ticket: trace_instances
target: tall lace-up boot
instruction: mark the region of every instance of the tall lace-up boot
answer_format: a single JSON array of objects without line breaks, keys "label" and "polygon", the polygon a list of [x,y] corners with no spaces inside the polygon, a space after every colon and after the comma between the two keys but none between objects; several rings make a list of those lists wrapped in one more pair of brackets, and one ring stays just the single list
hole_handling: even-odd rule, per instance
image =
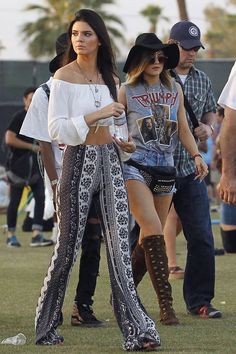
[{"label": "tall lace-up boot", "polygon": [[179,321],[176,316],[172,304],[173,303],[172,292],[171,286],[168,280],[169,273],[168,266],[168,259],[166,253],[165,244],[163,235],[153,235],[144,238],[142,244],[143,249],[144,249],[146,265],[148,271],[154,288],[158,297],[159,304],[160,308],[160,320],[163,325],[178,325]]}]

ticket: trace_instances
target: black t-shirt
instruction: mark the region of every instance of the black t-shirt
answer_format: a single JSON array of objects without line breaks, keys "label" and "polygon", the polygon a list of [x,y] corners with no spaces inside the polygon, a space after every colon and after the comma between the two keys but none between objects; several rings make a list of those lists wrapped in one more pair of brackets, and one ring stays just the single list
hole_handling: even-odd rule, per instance
[{"label": "black t-shirt", "polygon": [[[20,134],[19,133],[25,117],[27,112],[24,108],[23,110],[19,111],[14,114],[12,119],[7,129],[8,130],[14,132],[18,138],[24,141],[32,144],[34,143],[34,139]],[[16,148],[12,146],[8,145],[9,148],[13,155],[12,158],[12,162],[13,162],[19,158],[25,153],[30,150],[26,149]],[[34,160],[34,164],[33,171],[38,170],[37,154],[33,153]]]}]

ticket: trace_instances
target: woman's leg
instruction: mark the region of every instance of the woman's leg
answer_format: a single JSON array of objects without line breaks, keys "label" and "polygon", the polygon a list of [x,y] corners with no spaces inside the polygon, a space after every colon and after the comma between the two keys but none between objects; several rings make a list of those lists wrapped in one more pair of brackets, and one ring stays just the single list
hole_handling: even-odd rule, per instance
[{"label": "woman's leg", "polygon": [[173,203],[168,214],[165,226],[164,231],[165,240],[169,267],[173,267],[177,266],[176,251],[176,238],[181,230],[182,229],[180,220],[176,212]]},{"label": "woman's leg", "polygon": [[36,328],[36,344],[58,344],[64,340],[55,331],[60,321],[61,309],[63,304],[66,288],[69,278],[70,272],[77,256],[84,232],[85,227],[90,204],[93,186],[93,177],[83,178],[87,174],[84,171],[87,165],[87,158],[84,145],[77,147],[67,147],[64,156],[62,174],[57,198],[58,206],[59,235],[47,274],[45,278],[44,283],[38,303],[35,322]]},{"label": "woman's leg", "polygon": [[117,154],[112,145],[108,145],[103,151],[102,169],[101,173],[102,181],[101,189],[99,195],[104,233],[106,245],[109,271],[112,290],[113,302],[114,311],[120,328],[124,337],[124,350],[138,350],[147,346],[155,348],[160,345],[159,335],[156,331],[154,322],[149,318],[137,295],[133,280],[128,239],[128,228],[129,216],[127,196],[120,164]]},{"label": "woman's leg", "polygon": [[166,254],[163,232],[163,228],[166,220],[172,196],[171,195],[154,197],[152,193],[144,183],[136,180],[129,180],[127,183],[129,199],[131,211],[141,228],[141,236],[138,244],[132,255],[132,263],[134,276],[136,285],[142,279],[146,269],[148,270],[153,286],[157,295],[161,312],[161,322],[165,325],[175,325],[179,323],[172,306],[172,291],[168,279],[169,274],[168,267],[168,260]]}]

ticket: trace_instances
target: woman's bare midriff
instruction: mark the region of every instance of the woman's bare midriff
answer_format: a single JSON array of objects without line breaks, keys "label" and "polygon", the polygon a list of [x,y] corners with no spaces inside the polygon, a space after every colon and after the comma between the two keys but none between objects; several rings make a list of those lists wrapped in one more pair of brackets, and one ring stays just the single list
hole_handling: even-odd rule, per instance
[{"label": "woman's bare midriff", "polygon": [[90,129],[86,139],[84,143],[84,145],[102,145],[112,143],[113,141],[112,137],[110,133],[109,128],[108,126],[102,126],[96,127],[98,126],[94,126],[90,128]]}]

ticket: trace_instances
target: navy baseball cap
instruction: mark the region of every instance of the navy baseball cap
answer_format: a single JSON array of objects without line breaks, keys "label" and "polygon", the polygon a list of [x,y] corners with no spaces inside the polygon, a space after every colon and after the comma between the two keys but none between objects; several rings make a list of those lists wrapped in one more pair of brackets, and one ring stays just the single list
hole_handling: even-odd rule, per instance
[{"label": "navy baseball cap", "polygon": [[193,23],[189,21],[185,20],[177,23],[171,28],[170,35],[170,39],[173,39],[179,42],[180,46],[181,46],[186,49],[190,49],[196,47],[201,47],[205,49],[203,45],[200,40],[201,34],[200,29]]}]

